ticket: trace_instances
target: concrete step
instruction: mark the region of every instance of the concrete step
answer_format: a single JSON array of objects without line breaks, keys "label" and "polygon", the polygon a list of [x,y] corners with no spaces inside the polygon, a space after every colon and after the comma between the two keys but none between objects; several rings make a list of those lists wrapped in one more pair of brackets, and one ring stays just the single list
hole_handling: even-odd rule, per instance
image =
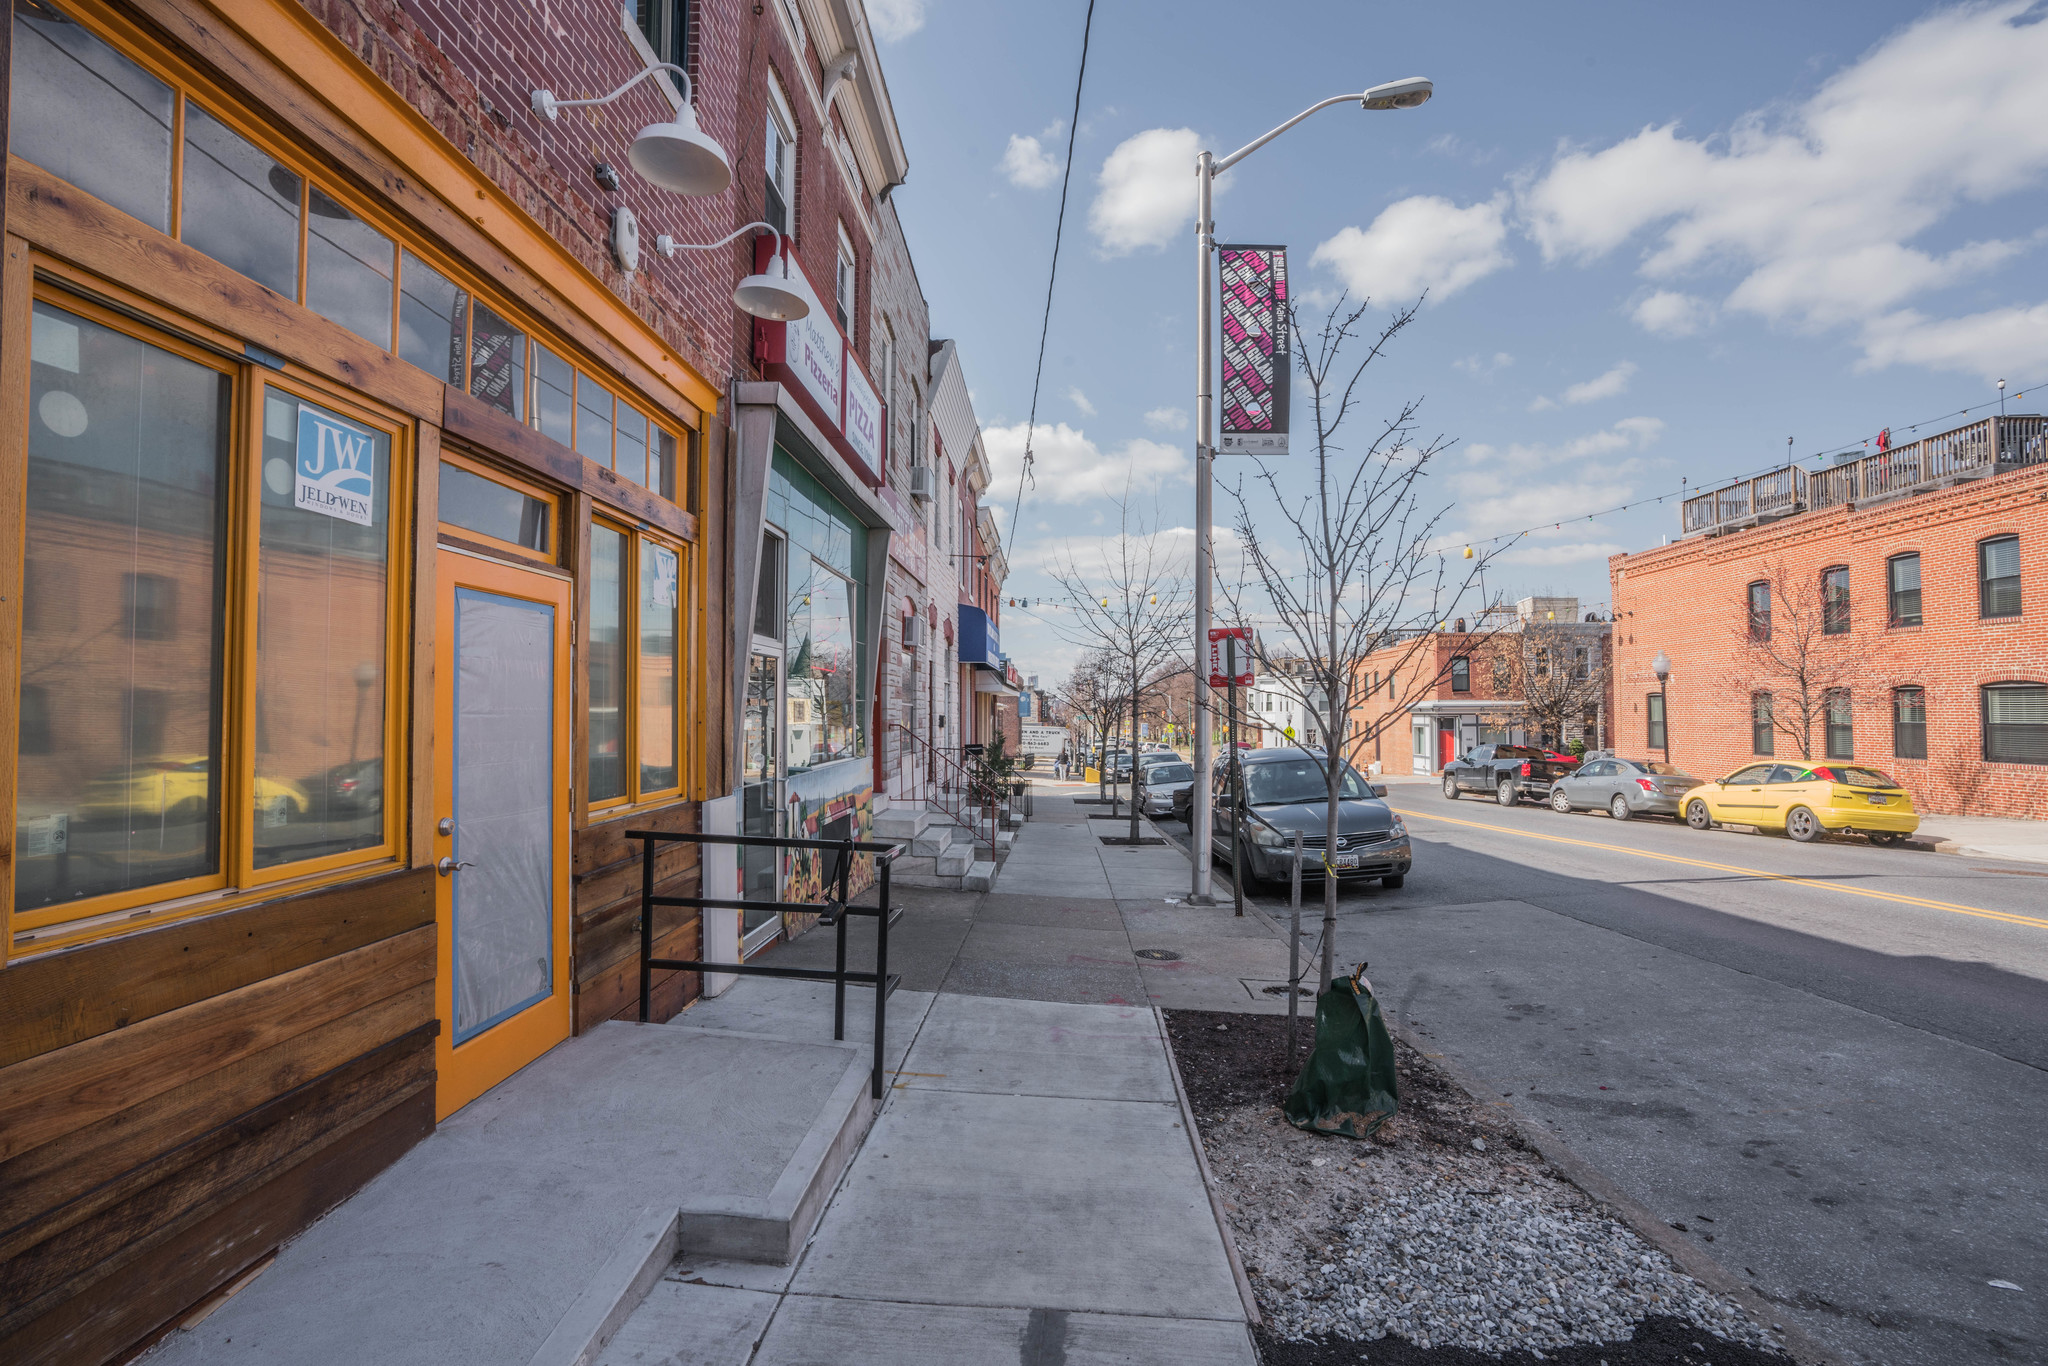
[{"label": "concrete step", "polygon": [[975,861],[973,845],[956,846],[950,845],[934,860],[934,872],[940,876],[959,876],[968,873]]},{"label": "concrete step", "polygon": [[961,874],[938,875],[934,858],[903,855],[897,858],[892,868],[891,877],[892,888],[907,886],[930,888],[959,889]]},{"label": "concrete step", "polygon": [[992,891],[997,872],[997,864],[991,860],[975,861],[962,876],[961,889],[971,891]]},{"label": "concrete step", "polygon": [[995,852],[1000,853],[1006,852],[1014,845],[1015,833],[1011,831],[999,831],[995,837]]},{"label": "concrete step", "polygon": [[935,817],[929,810],[910,806],[893,807],[875,817],[872,833],[874,839],[892,841],[913,840],[924,833]]},{"label": "concrete step", "polygon": [[910,841],[910,856],[921,858],[942,858],[954,844],[957,828],[947,824],[928,824],[927,828]]}]

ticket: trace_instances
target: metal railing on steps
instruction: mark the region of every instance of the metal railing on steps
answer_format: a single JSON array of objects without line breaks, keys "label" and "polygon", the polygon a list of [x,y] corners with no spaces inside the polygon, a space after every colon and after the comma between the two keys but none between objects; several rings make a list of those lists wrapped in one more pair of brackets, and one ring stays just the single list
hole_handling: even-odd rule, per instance
[{"label": "metal railing on steps", "polygon": [[[642,841],[639,1023],[649,1024],[653,970],[714,972],[834,983],[834,1040],[845,1038],[845,994],[848,983],[875,987],[873,1055],[870,1095],[879,1102],[884,1084],[886,1002],[901,980],[888,972],[891,866],[904,847],[877,842],[628,830],[625,839]],[[819,912],[821,924],[836,928],[836,965],[831,971],[757,964],[668,959],[653,957],[653,909],[663,906],[700,909],[757,909],[787,912]],[[714,844],[748,848],[815,849],[837,857],[827,865],[820,885],[837,890],[837,896],[817,904],[659,895],[654,892],[656,852],[662,843]],[[847,920],[854,915],[877,919],[876,961],[873,973],[847,970]],[[878,879],[878,906],[852,906],[848,888],[855,854],[873,855]]]},{"label": "metal railing on steps", "polygon": [[925,804],[967,831],[973,841],[994,851],[1000,821],[999,810],[1005,788],[983,781],[964,759],[930,743],[899,721],[890,727],[899,746],[899,762],[891,800]]}]

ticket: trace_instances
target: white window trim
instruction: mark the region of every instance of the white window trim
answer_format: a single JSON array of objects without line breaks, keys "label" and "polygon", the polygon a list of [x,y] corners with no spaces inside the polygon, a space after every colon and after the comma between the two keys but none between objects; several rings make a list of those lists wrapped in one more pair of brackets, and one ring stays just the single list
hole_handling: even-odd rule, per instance
[{"label": "white window trim", "polygon": [[[629,0],[622,0],[620,11],[621,26],[644,66],[651,66],[659,60],[638,24],[634,4]],[[654,81],[674,110],[680,112],[685,104],[671,72],[662,71],[656,74]]]},{"label": "white window trim", "polygon": [[797,125],[780,81],[771,68],[768,75],[767,90],[768,94],[766,117],[789,144],[786,184],[782,187],[791,238],[796,238],[800,228],[797,196],[800,179],[798,160],[800,156],[800,141],[797,135]]},{"label": "white window trim", "polygon": [[[834,287],[835,301],[846,314],[849,345],[857,344],[855,335],[857,319],[859,254],[843,223],[837,223],[837,238]],[[842,280],[850,281],[852,298],[841,298]]]}]

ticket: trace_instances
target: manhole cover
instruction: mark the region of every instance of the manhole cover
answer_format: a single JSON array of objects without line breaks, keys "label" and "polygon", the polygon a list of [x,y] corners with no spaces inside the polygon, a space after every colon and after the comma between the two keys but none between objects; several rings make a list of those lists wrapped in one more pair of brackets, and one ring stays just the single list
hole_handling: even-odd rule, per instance
[{"label": "manhole cover", "polygon": [[1161,949],[1145,949],[1135,951],[1135,956],[1142,959],[1158,961],[1178,961],[1183,956],[1173,951]]}]

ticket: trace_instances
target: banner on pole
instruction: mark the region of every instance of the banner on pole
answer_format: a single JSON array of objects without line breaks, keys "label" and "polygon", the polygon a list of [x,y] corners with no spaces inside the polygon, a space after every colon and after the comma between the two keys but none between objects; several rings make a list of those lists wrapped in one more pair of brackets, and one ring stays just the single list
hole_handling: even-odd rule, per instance
[{"label": "banner on pole", "polygon": [[1222,310],[1222,409],[1218,451],[1283,455],[1287,453],[1291,335],[1288,310],[1285,246],[1219,245]]},{"label": "banner on pole", "polygon": [[1249,627],[1212,628],[1209,632],[1209,684],[1212,688],[1247,687],[1254,685],[1254,666],[1251,645],[1252,633]]}]

